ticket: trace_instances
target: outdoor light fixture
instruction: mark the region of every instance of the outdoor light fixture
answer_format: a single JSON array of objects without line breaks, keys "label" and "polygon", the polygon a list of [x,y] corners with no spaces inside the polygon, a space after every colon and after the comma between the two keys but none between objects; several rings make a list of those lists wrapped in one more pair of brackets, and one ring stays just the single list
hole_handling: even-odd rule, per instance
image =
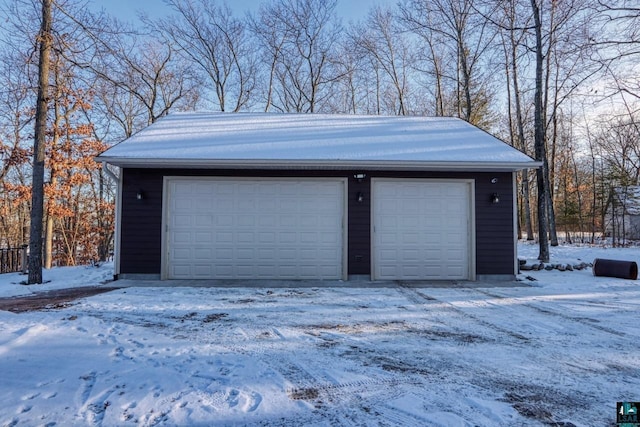
[{"label": "outdoor light fixture", "polygon": [[494,184],[496,184],[498,182],[498,178],[495,177],[491,179],[491,183]]},{"label": "outdoor light fixture", "polygon": [[354,177],[356,179],[360,182],[365,178],[366,178],[366,174],[362,173],[357,173],[359,174],[355,174]]},{"label": "outdoor light fixture", "polygon": [[358,203],[359,203],[363,202],[364,198],[364,196],[362,192],[358,192],[356,195],[356,199]]},{"label": "outdoor light fixture", "polygon": [[137,200],[143,200],[144,198],[144,192],[141,190],[139,190],[136,195]]},{"label": "outdoor light fixture", "polygon": [[493,193],[491,197],[491,202],[494,204],[498,204],[500,201],[499,194],[497,193]]}]

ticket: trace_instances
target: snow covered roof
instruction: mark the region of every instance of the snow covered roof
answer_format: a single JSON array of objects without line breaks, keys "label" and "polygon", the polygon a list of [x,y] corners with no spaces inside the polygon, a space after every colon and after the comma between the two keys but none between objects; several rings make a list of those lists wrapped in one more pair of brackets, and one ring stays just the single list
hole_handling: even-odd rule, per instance
[{"label": "snow covered roof", "polygon": [[500,140],[461,119],[437,117],[377,116],[310,114],[193,112],[172,114],[163,118],[101,154],[96,160],[123,167],[204,167],[249,168],[339,168],[364,167],[381,169],[408,168],[440,170],[451,169],[478,170],[514,170],[539,167],[539,163]]}]

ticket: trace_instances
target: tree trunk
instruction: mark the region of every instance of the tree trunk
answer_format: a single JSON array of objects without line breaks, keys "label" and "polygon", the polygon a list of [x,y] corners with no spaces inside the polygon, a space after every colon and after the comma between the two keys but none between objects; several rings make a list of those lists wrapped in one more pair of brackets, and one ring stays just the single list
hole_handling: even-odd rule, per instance
[{"label": "tree trunk", "polygon": [[52,266],[52,262],[53,238],[53,226],[54,220],[52,215],[49,212],[46,217],[45,237],[44,260],[44,268],[49,270]]},{"label": "tree trunk", "polygon": [[[555,180],[555,168],[557,144],[557,128],[558,124],[557,120],[556,109],[557,100],[554,101],[553,122],[553,126],[551,158],[548,164],[547,171],[545,177],[548,186],[547,188],[548,198],[547,203],[550,240],[551,246],[558,246],[559,244],[557,235],[556,220],[554,205],[554,192],[553,192]],[[548,91],[548,86],[546,90]]]},{"label": "tree trunk", "polygon": [[542,114],[543,110],[542,99],[543,81],[543,72],[542,33],[540,13],[536,0],[531,0],[532,11],[534,16],[536,41],[536,66],[534,104],[534,137],[535,159],[543,163],[542,168],[536,169],[536,178],[538,190],[537,200],[538,202],[538,217],[539,251],[538,259],[543,262],[548,262],[550,258],[548,235],[547,208],[548,193],[547,182],[545,178],[548,174],[548,165],[546,157],[544,123]]},{"label": "tree trunk", "polygon": [[[516,62],[517,54],[517,44],[512,32],[511,37],[511,52],[512,76],[514,87],[514,99],[516,111],[516,121],[518,129],[518,147],[521,151],[526,152],[525,139],[524,123],[518,78],[518,70]],[[528,241],[534,239],[531,217],[530,196],[530,188],[529,183],[528,170],[524,169],[521,173],[522,177],[522,197],[526,232]]]},{"label": "tree trunk", "polygon": [[[509,60],[508,55],[505,55],[505,68],[506,78],[507,100],[507,110],[509,129],[510,138],[512,146],[516,146],[516,137],[514,129],[512,107],[511,78],[509,66]],[[522,210],[523,204],[522,196],[520,192],[516,192],[516,201],[517,221],[517,238],[518,240],[522,239],[522,223],[523,214]]]},{"label": "tree trunk", "polygon": [[[559,244],[557,234],[556,222],[555,211],[553,203],[553,198],[550,191],[550,179],[548,176],[544,176],[547,183],[547,205],[548,213],[547,215],[549,226],[550,242],[551,246],[558,246]],[[547,170],[548,173],[548,167]]]},{"label": "tree trunk", "polygon": [[[558,242],[554,206],[554,192],[556,149],[557,125],[557,114],[558,103],[557,98],[558,92],[556,84],[556,89],[554,92],[554,101],[552,109],[553,125],[553,130],[551,156],[550,161],[545,149],[545,154],[543,170],[546,183],[547,203],[547,220],[551,246],[558,246]],[[556,43],[555,38],[555,22],[556,2],[550,2],[550,8],[549,19],[548,47],[546,54],[542,54],[542,43],[540,43],[541,60],[546,64],[545,68],[543,89],[544,99],[541,104],[542,112],[544,143],[547,144],[547,123],[549,100],[551,69],[552,46]],[[540,17],[540,13],[538,8],[538,20]]]},{"label": "tree trunk", "polygon": [[571,154],[571,158],[573,170],[573,174],[574,184],[576,189],[578,220],[579,224],[580,236],[581,243],[584,243],[584,222],[583,199],[582,192],[580,184],[579,168],[575,158],[575,155],[572,150]]},{"label": "tree trunk", "polygon": [[30,229],[30,246],[28,284],[42,284],[42,243],[44,200],[44,186],[45,154],[49,69],[50,53],[52,46],[52,36],[51,32],[52,20],[52,0],[42,0],[42,16],[41,29],[38,37],[39,47],[39,65],[38,88],[36,111],[33,163]]},{"label": "tree trunk", "polygon": [[[54,217],[52,213],[52,208],[55,203],[54,197],[50,196],[46,208],[46,215],[44,235],[44,269],[50,269],[52,265],[53,253],[53,242]],[[52,64],[54,68],[55,99],[53,108],[54,112],[54,130],[52,144],[52,150],[57,150],[60,140],[59,129],[63,129],[62,122],[62,118],[60,112],[60,103],[57,101],[62,98],[61,89],[63,83],[59,80],[60,74],[60,65],[57,61]],[[57,185],[57,165],[50,165],[50,171],[49,184],[53,194]]]},{"label": "tree trunk", "polygon": [[522,176],[522,185],[524,217],[527,237],[528,241],[534,240],[534,235],[533,231],[531,214],[530,195],[529,172],[526,168],[521,172]]},{"label": "tree trunk", "polygon": [[442,77],[441,66],[435,50],[431,40],[429,38],[428,44],[431,54],[433,60],[435,83],[435,116],[444,116],[444,99],[442,81]]}]

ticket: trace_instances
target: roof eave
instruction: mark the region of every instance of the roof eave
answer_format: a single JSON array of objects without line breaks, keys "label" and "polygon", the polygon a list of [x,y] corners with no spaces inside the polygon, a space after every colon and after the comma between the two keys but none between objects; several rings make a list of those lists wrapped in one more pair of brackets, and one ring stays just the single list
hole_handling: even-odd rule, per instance
[{"label": "roof eave", "polygon": [[155,168],[166,169],[170,168],[233,169],[303,169],[307,170],[318,169],[322,170],[331,169],[343,170],[350,169],[393,170],[433,170],[440,171],[449,170],[482,171],[488,170],[495,171],[515,171],[525,169],[536,169],[542,166],[542,162],[530,161],[504,162],[417,161],[349,160],[255,160],[251,159],[245,160],[241,159],[235,160],[185,159],[122,158],[118,157],[99,156],[95,160],[120,167],[127,168]]}]

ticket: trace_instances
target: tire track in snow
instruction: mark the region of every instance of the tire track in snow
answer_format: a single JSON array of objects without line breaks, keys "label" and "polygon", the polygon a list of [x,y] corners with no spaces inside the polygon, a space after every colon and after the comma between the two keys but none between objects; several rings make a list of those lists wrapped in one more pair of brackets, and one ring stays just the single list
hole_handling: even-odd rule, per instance
[{"label": "tire track in snow", "polygon": [[[627,335],[623,332],[604,326],[596,324],[597,320],[586,317],[574,316],[563,313],[552,309],[548,307],[541,307],[533,303],[521,302],[517,305],[520,307],[526,307],[535,311],[541,314],[562,318],[561,319],[579,323],[582,326],[587,326],[593,329],[603,332],[621,337],[626,337]],[[472,289],[474,291],[489,297],[503,300],[511,298],[480,289]]]},{"label": "tire track in snow", "polygon": [[447,301],[440,300],[406,285],[401,284],[395,289],[412,302],[418,305],[433,304],[440,304],[442,309],[447,309],[454,312],[464,318],[469,319],[479,324],[484,327],[492,330],[501,334],[509,336],[516,339],[519,343],[529,343],[531,339],[521,334],[496,324],[480,318],[465,311],[454,304]]},{"label": "tire track in snow", "polygon": [[295,400],[305,400],[315,404],[317,418],[328,421],[330,425],[351,426],[361,426],[370,424],[372,414],[378,421],[379,425],[389,425],[382,420],[386,420],[393,425],[426,425],[427,420],[416,415],[407,413],[399,408],[395,408],[386,404],[390,400],[398,397],[397,391],[400,386],[424,386],[421,381],[394,378],[372,378],[363,380],[333,384],[317,385],[310,389],[300,389],[288,390],[289,396]]},{"label": "tire track in snow", "polygon": [[[332,406],[323,409],[329,413],[325,414],[331,425],[352,425],[357,426],[370,425],[372,416],[376,419],[378,425],[431,425],[428,419],[399,407],[392,406],[387,403],[397,399],[403,399],[404,395],[421,393],[443,369],[450,369],[450,364],[446,367],[422,358],[420,353],[415,354],[398,352],[392,354],[365,339],[358,339],[351,336],[374,330],[374,333],[386,332],[394,335],[399,333],[408,334],[408,338],[412,339],[414,331],[403,322],[385,321],[381,323],[372,323],[368,321],[364,324],[359,323],[348,325],[340,324],[334,327],[328,324],[316,325],[298,325],[308,334],[320,340],[317,345],[321,351],[328,351],[343,361],[350,360],[357,363],[361,374],[370,376],[364,380],[316,386],[313,390],[295,390],[304,395],[317,394],[317,400],[331,402]],[[379,375],[372,371],[371,367],[380,368]]]},{"label": "tire track in snow", "polygon": [[[519,302],[517,307],[525,307],[538,313],[547,316],[577,323],[581,327],[586,326],[599,332],[612,335],[618,338],[617,342],[628,341],[635,342],[636,338],[618,330],[597,324],[598,320],[587,317],[571,315],[550,308],[546,306],[542,307],[537,304],[528,302]],[[627,365],[617,363],[607,358],[591,356],[596,362],[607,368],[619,373],[618,377],[623,378],[627,380],[640,379],[640,370],[632,368]],[[563,354],[561,363],[571,369],[585,372],[593,374],[601,374],[600,370],[594,369],[594,366],[585,365],[583,360],[577,358],[575,360],[567,360],[568,356]],[[486,290],[474,289],[483,295],[500,300],[508,300],[512,297],[500,295]],[[603,341],[609,341],[613,343],[609,337]]]},{"label": "tire track in snow", "polygon": [[[329,339],[334,345],[325,345],[327,337],[320,333],[310,333],[308,325],[296,325],[294,328],[319,340],[320,344],[312,348],[313,357],[306,357],[307,352],[293,353],[267,351],[268,345],[262,349],[243,353],[259,359],[262,364],[279,373],[289,385],[285,390],[290,399],[304,401],[314,406],[313,414],[303,419],[282,420],[283,425],[300,425],[321,423],[344,426],[361,426],[370,424],[372,411],[377,411],[376,416],[382,420],[386,419],[393,425],[399,425],[395,420],[410,420],[409,425],[425,425],[426,420],[411,414],[407,415],[395,408],[383,405],[388,401],[398,397],[398,389],[403,386],[412,387],[424,386],[424,382],[408,375],[416,373],[401,360],[381,355],[373,349],[362,349],[360,341],[351,338],[346,334],[330,334]],[[353,368],[363,375],[370,374],[368,364],[378,365],[387,376],[375,376],[353,381],[339,381],[326,371],[333,358],[341,358],[343,364],[345,357],[358,363]],[[249,335],[262,337],[267,336],[274,338],[276,342],[287,339],[285,334],[273,327],[267,327],[268,335],[252,329]],[[349,356],[344,352],[337,353],[333,350],[338,346],[345,349],[358,350]],[[326,352],[324,357],[317,358],[317,351]],[[428,374],[423,371],[422,375]]]},{"label": "tire track in snow", "polygon": [[[561,387],[551,385],[556,381],[561,381],[558,375],[564,366],[568,366],[566,354],[560,350],[562,356],[558,360],[557,371],[551,372],[552,378],[523,379],[519,382],[510,382],[492,372],[486,372],[482,375],[473,375],[472,382],[476,386],[504,394],[503,401],[509,403],[519,414],[528,419],[550,425],[574,425],[564,417],[576,417],[576,413],[569,408],[578,408],[584,411],[590,406],[587,402],[594,402],[598,397],[583,393],[580,386],[580,381],[588,381],[589,375],[610,375],[603,371],[589,372],[589,368],[580,364],[575,368],[586,372],[580,377],[572,387],[565,385]],[[550,308],[519,301],[512,313],[520,319],[530,319],[542,315],[554,320],[547,324],[552,325],[561,325],[565,320],[625,339],[630,337],[619,331],[594,323],[593,319],[563,313]],[[493,324],[490,320],[486,320],[465,312],[465,307],[459,307],[452,303],[439,300],[418,290],[403,287],[402,289],[415,303],[423,299],[422,304],[432,304],[440,302],[450,307],[456,312],[483,325],[499,331],[506,331],[505,327]],[[469,297],[469,300],[480,295],[498,300],[508,300],[512,297],[503,296],[487,290],[474,288],[457,289]],[[505,304],[487,301],[484,297],[481,301],[489,306],[504,308]],[[625,374],[629,377],[638,378],[636,371]],[[510,336],[522,335],[511,330]],[[527,314],[527,310],[535,311],[535,315]],[[598,359],[604,366],[607,360]],[[572,392],[566,392],[567,386]],[[505,320],[504,311],[501,318]],[[551,353],[547,357],[554,357]],[[575,359],[571,358],[569,364]]]}]

